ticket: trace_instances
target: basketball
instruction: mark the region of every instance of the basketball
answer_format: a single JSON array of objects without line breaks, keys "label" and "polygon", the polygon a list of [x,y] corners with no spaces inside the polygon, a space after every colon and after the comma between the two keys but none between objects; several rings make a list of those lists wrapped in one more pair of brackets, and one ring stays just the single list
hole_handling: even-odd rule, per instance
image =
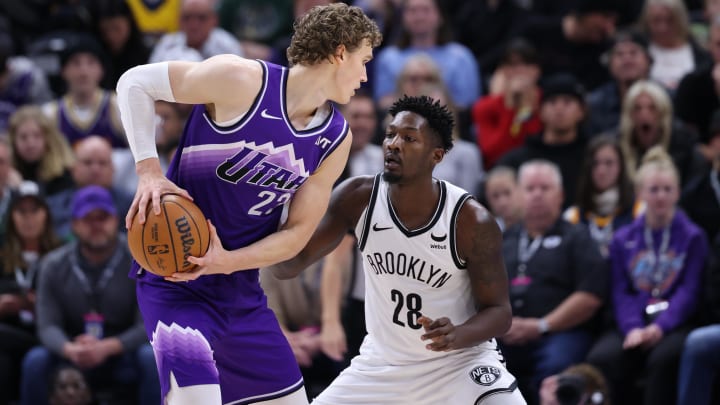
[{"label": "basketball", "polygon": [[186,260],[188,256],[202,257],[206,252],[209,246],[210,234],[206,218],[197,205],[185,198],[175,194],[166,194],[161,197],[161,213],[155,216],[149,204],[145,224],[139,224],[138,215],[134,216],[127,238],[130,251],[133,257],[141,267],[159,276],[168,276],[176,272],[186,272],[192,270],[197,266]]}]

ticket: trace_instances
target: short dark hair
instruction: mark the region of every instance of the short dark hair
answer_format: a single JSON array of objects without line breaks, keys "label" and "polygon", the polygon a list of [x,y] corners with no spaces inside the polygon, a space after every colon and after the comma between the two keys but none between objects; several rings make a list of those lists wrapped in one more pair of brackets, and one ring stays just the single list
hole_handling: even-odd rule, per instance
[{"label": "short dark hair", "polygon": [[396,116],[399,112],[406,111],[413,112],[425,118],[429,126],[440,139],[443,149],[447,152],[453,147],[452,131],[454,124],[454,119],[452,114],[446,105],[442,105],[437,101],[427,96],[412,97],[405,95],[395,102],[389,109],[389,113],[392,117]]}]

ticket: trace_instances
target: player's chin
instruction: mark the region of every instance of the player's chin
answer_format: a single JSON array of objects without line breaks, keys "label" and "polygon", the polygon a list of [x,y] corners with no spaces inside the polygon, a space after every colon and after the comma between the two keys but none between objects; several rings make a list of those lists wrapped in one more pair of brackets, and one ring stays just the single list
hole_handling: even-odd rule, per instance
[{"label": "player's chin", "polygon": [[390,170],[386,168],[383,172],[383,180],[389,183],[396,183],[400,182],[402,178],[400,174],[396,172]]}]

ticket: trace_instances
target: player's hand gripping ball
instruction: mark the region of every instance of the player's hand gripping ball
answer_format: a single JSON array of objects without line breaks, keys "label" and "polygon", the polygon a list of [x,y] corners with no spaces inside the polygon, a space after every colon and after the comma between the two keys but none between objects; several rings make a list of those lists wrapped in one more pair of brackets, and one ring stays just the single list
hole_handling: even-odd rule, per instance
[{"label": "player's hand gripping ball", "polygon": [[160,215],[155,215],[149,204],[145,224],[139,224],[137,215],[133,218],[131,227],[128,232],[128,243],[131,254],[141,267],[150,272],[163,277],[171,275],[176,272],[186,272],[192,270],[197,266],[186,259],[190,256],[203,257],[209,248],[210,234],[207,219],[194,202],[175,194],[164,194],[161,198],[161,211]]}]

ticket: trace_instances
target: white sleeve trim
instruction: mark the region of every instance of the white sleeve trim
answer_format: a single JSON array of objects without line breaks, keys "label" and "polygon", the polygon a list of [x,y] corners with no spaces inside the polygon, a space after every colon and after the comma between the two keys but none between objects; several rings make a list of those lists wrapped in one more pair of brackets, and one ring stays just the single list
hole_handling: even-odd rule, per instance
[{"label": "white sleeve trim", "polygon": [[155,141],[155,111],[154,104],[155,100],[175,101],[170,83],[168,62],[159,63],[142,65],[134,67],[125,72],[120,78],[117,85],[117,100],[123,127],[128,140],[128,144],[136,162],[150,158],[159,157]]}]

